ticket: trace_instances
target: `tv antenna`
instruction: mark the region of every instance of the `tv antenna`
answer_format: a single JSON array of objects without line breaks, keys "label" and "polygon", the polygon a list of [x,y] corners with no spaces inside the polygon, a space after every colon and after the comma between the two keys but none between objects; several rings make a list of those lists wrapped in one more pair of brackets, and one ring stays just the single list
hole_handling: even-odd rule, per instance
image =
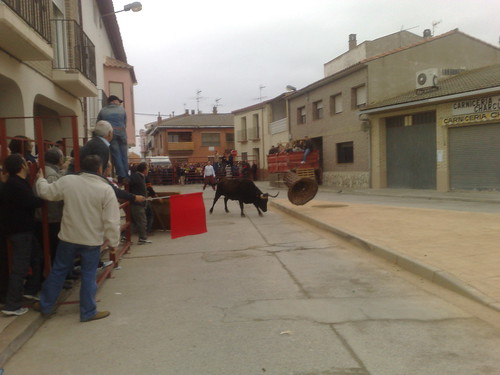
[{"label": "tv antenna", "polygon": [[442,20],[438,20],[440,21],[433,21],[432,24],[432,36],[436,35],[435,34],[435,30],[436,26],[442,22]]},{"label": "tv antenna", "polygon": [[196,92],[196,97],[191,99],[196,99],[197,105],[197,112],[199,115],[200,111],[199,106],[201,100],[205,99],[206,98],[199,95],[202,93],[202,92],[203,91],[198,89]]},{"label": "tv antenna", "polygon": [[262,96],[262,92],[265,87],[266,89],[266,86],[262,85],[260,85],[259,88],[259,97],[254,99],[255,100],[259,100],[261,103],[263,99],[267,98],[267,96]]}]

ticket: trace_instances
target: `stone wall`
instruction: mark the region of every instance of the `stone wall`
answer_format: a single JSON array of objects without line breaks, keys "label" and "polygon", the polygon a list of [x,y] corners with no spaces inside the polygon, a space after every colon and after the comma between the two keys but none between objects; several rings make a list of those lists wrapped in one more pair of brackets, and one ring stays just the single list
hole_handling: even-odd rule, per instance
[{"label": "stone wall", "polygon": [[370,187],[369,180],[369,172],[323,172],[323,186],[328,186],[337,188],[354,189],[365,189]]}]

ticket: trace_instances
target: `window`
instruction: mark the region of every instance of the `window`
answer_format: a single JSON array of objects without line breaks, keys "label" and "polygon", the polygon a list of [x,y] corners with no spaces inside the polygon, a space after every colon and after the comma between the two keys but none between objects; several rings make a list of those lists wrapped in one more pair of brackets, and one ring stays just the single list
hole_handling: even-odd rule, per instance
[{"label": "window", "polygon": [[[124,97],[124,87],[123,83],[119,82],[110,82],[109,85],[109,91],[110,95],[108,96],[114,95],[123,100],[125,100]],[[124,101],[124,107],[126,103]]]},{"label": "window", "polygon": [[226,142],[226,148],[232,149],[236,148],[234,146],[234,133],[227,133],[225,134]]},{"label": "window", "polygon": [[202,133],[202,145],[203,147],[216,146],[220,146],[220,134],[218,133]]},{"label": "window", "polygon": [[365,106],[367,102],[367,94],[366,87],[367,86],[363,85],[352,89],[352,93],[353,109],[359,108]]},{"label": "window", "polygon": [[168,142],[191,142],[192,140],[192,133],[190,132],[169,132],[168,135]]},{"label": "window", "polygon": [[313,103],[313,119],[315,120],[322,119],[323,117],[323,101],[321,100]]},{"label": "window", "polygon": [[342,100],[342,96],[341,94],[337,94],[330,97],[330,115],[338,114],[342,112],[343,110]]},{"label": "window", "polygon": [[300,124],[305,124],[306,122],[306,109],[304,105],[303,107],[299,107],[297,110],[297,123]]},{"label": "window", "polygon": [[241,120],[241,125],[240,136],[238,137],[240,140],[241,141],[247,141],[247,121],[246,117],[242,117]]},{"label": "window", "polygon": [[252,131],[251,138],[254,139],[258,139],[260,138],[259,131],[259,115],[257,114],[253,114],[252,119]]},{"label": "window", "polygon": [[339,164],[344,163],[352,163],[354,162],[353,153],[353,142],[345,142],[341,143],[337,143],[337,161]]}]

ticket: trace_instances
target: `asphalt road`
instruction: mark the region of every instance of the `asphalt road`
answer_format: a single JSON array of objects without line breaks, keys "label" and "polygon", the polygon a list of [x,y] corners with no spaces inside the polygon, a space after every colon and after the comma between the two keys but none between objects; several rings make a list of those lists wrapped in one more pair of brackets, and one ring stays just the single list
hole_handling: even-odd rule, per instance
[{"label": "asphalt road", "polygon": [[[99,308],[112,311],[110,318],[88,323],[79,323],[76,304],[64,304],[52,319],[48,320],[6,365],[5,375],[123,374],[168,375],[269,375],[429,375],[500,374],[500,330],[461,302],[444,296],[437,287],[428,285],[336,238],[272,210],[260,218],[253,207],[246,206],[247,218],[240,218],[237,202],[229,202],[230,214],[224,213],[223,202],[219,202],[212,215],[207,216],[209,230],[206,234],[170,240],[168,232],[156,232],[153,245],[135,246],[122,262],[122,268],[98,290]],[[213,192],[207,191],[205,204],[209,209]],[[71,300],[77,300],[78,292],[74,291]]]}]

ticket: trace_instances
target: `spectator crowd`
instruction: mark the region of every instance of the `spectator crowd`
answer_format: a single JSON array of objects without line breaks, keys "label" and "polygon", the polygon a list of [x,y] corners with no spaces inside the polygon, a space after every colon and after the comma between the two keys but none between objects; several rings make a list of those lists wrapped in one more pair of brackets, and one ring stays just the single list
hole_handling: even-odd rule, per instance
[{"label": "spectator crowd", "polygon": [[[44,150],[36,156],[37,151],[31,140],[23,136],[13,136],[8,146],[8,155],[2,162],[0,186],[0,297],[1,311],[5,316],[18,316],[27,312],[30,305],[44,316],[52,316],[60,291],[64,288],[71,288],[74,280],[81,279],[80,320],[84,322],[105,318],[110,314],[106,311],[97,311],[95,297],[97,271],[113,265],[112,261],[101,261],[101,245],[107,242],[112,249],[119,245],[119,241],[129,241],[120,230],[121,224],[118,204],[129,201],[133,232],[138,233],[137,244],[142,245],[151,243],[148,236],[152,229],[153,216],[149,198],[157,196],[152,185],[179,184],[209,184],[214,190],[217,179],[235,177],[256,179],[257,165],[235,160],[231,154],[227,157],[220,157],[217,162],[182,163],[171,166],[154,166],[146,162],[130,165],[127,171],[116,171],[111,178],[114,161],[111,144],[115,127],[105,120],[100,120],[95,126],[92,138],[78,150],[80,171],[74,163],[73,154],[65,156],[64,141],[44,141]],[[39,161],[43,157],[44,168],[39,168]]]}]

